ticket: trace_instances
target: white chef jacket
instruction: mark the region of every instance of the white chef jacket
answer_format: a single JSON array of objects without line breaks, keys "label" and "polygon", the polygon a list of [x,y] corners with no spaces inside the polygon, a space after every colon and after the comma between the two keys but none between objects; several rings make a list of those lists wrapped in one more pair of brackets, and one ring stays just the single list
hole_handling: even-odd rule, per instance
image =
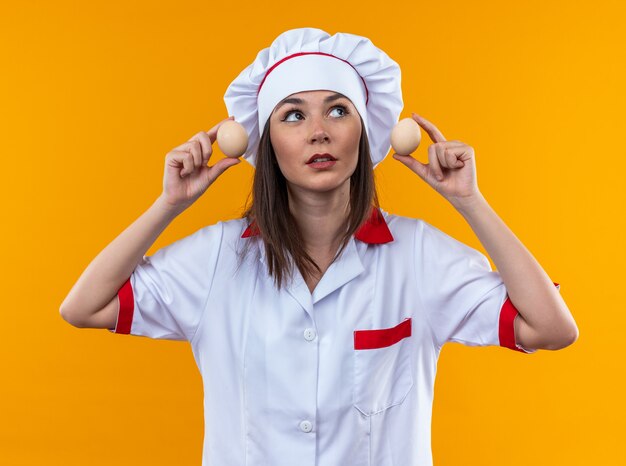
[{"label": "white chef jacket", "polygon": [[[116,326],[111,332],[164,339],[189,341],[203,380],[205,423],[202,465],[257,466],[432,466],[430,427],[436,367],[442,344],[452,341],[471,346],[499,345],[525,354],[534,352],[515,343],[514,320],[518,313],[508,298],[504,283],[485,256],[420,219],[406,218],[375,209],[366,224],[353,236],[339,258],[328,267],[312,294],[296,268],[293,282],[279,292],[267,271],[264,246],[256,228],[240,218],[207,226],[143,259],[118,292],[120,308]],[[236,255],[245,242],[253,242],[251,252],[240,265]]]}]

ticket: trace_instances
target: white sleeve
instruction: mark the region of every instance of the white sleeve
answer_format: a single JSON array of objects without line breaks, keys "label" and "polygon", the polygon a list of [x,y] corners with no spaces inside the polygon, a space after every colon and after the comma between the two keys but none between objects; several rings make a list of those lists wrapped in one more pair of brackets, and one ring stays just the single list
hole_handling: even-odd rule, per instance
[{"label": "white sleeve", "polygon": [[222,221],[217,224],[205,227],[159,250],[151,256],[145,256],[118,292],[119,310],[115,328],[107,330],[113,333],[130,334],[157,339],[180,340],[191,341],[200,322],[213,281],[223,234]]},{"label": "white sleeve", "polygon": [[503,280],[498,272],[492,270],[488,259],[481,253],[446,234],[424,221],[419,221],[416,232],[416,269],[422,304],[433,334],[436,346],[440,348],[446,342],[456,342],[471,346],[501,346],[525,353],[535,353],[535,349],[527,349],[516,343],[514,332],[514,320],[519,314],[509,299]]}]

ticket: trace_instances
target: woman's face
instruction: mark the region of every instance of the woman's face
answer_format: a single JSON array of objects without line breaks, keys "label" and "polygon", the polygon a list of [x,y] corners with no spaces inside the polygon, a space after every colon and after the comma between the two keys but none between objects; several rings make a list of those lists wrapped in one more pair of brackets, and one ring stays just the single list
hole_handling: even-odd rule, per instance
[{"label": "woman's face", "polygon": [[[357,165],[359,144],[361,133],[361,119],[356,109],[348,98],[333,91],[319,90],[292,94],[278,104],[270,117],[270,138],[280,169],[292,190],[296,189],[308,191],[325,192],[337,189],[347,184]],[[327,163],[310,163],[310,158],[316,154],[330,154],[334,161]]]}]

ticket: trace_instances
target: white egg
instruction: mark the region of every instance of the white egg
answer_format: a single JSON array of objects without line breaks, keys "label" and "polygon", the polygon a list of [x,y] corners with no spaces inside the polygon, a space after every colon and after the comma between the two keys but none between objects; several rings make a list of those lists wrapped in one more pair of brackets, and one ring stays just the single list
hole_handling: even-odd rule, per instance
[{"label": "white egg", "polygon": [[421,140],[421,133],[419,125],[413,118],[404,118],[397,123],[393,129],[391,135],[391,145],[395,152],[400,155],[409,155],[415,151],[419,145]]},{"label": "white egg", "polygon": [[217,134],[217,142],[220,149],[227,157],[239,157],[246,152],[248,144],[248,135],[244,127],[239,123],[233,120],[226,121],[219,126]]}]

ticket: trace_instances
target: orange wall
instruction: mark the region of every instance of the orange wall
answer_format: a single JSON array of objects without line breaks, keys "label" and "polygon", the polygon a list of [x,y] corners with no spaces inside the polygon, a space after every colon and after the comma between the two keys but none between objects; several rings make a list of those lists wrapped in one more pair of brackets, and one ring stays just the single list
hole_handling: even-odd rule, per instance
[{"label": "orange wall", "polygon": [[[0,465],[200,465],[203,429],[201,380],[188,344],[109,334],[106,330],[76,329],[62,320],[57,308],[88,263],[155,200],[162,190],[164,154],[227,116],[223,95],[230,81],[284,30],[307,26],[367,36],[401,65],[406,118],[413,110],[436,124],[448,139],[459,139],[475,148],[479,189],[557,283],[580,328],[580,339],[567,349],[526,355],[497,347],[472,348],[453,343],[445,346],[439,362],[433,418],[433,454],[437,466],[468,465],[490,466],[624,464],[623,344],[624,306],[618,292],[624,279],[624,174],[625,147],[624,4],[620,1],[530,1],[520,2],[414,1],[387,9],[354,0],[306,3],[278,1],[269,9],[261,2],[237,2],[233,11],[228,2],[60,1],[4,3],[0,12],[0,134],[3,172],[0,189],[3,217],[1,242],[4,330],[1,341],[0,428]],[[464,242],[485,252],[471,230],[454,208],[404,166],[389,156],[375,171],[383,208],[389,212],[422,218]],[[250,187],[252,168],[244,162],[228,171],[199,201],[170,225],[149,253],[208,224],[240,214]],[[426,162],[428,141],[427,134],[415,156]]]}]

